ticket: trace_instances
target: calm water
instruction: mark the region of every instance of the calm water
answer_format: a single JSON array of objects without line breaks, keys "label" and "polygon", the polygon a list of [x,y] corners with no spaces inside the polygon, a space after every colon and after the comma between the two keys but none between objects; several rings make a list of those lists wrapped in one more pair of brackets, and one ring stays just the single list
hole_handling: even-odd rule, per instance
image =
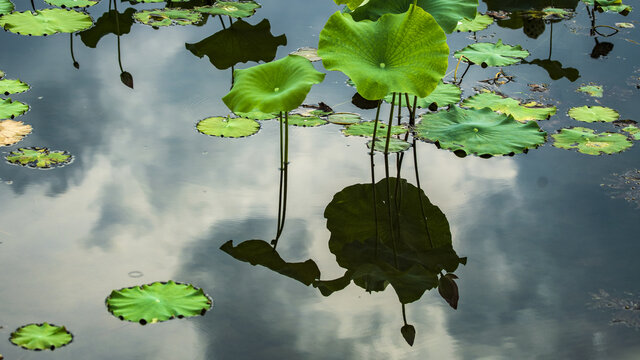
[{"label": "calm water", "polygon": [[[639,202],[626,201],[620,191],[602,185],[618,182],[613,174],[639,168],[639,144],[618,155],[590,156],[545,145],[524,155],[486,159],[470,156],[463,158],[424,142],[416,144],[421,188],[448,218],[456,253],[469,259],[457,270],[460,301],[455,311],[433,289],[406,307],[407,319],[418,331],[412,348],[401,338],[402,308],[393,289],[370,294],[354,284],[326,298],[316,289],[269,270],[236,260],[219,249],[227,240],[272,239],[276,233],[279,181],[278,123],[265,121],[259,134],[243,139],[220,139],[199,134],[194,128],[198,119],[229,113],[221,99],[231,87],[231,69],[220,70],[188,51],[184,44],[197,43],[222,29],[217,18],[209,18],[205,25],[158,29],[135,23],[120,39],[122,67],[133,75],[135,90],[121,84],[116,35],[106,35],[91,49],[73,35],[74,56],[81,68],[73,68],[68,33],[36,38],[0,32],[0,70],[33,86],[29,92],[11,96],[32,106],[30,111],[17,119],[32,125],[35,131],[16,146],[1,148],[3,155],[19,147],[42,146],[71,152],[76,160],[66,167],[41,172],[0,162],[0,338],[7,339],[14,329],[29,323],[45,321],[66,326],[74,335],[73,343],[56,351],[30,352],[0,340],[0,353],[7,359],[555,359],[640,359],[640,310],[624,310],[620,303],[640,301],[637,230],[640,218]],[[614,44],[607,56],[591,57],[596,38],[589,35],[590,20],[583,3],[570,2],[559,6],[576,6],[575,18],[552,24],[510,21],[477,33],[477,40],[521,44],[536,59],[558,60],[568,76],[553,80],[543,67],[525,64],[503,68],[515,79],[497,90],[512,96],[556,104],[559,113],[539,125],[550,134],[563,127],[581,125],[565,115],[569,107],[598,104],[616,109],[623,119],[639,119],[637,107],[640,45],[638,7],[631,15],[597,14],[597,24],[613,26],[615,22],[634,22],[636,27],[596,41]],[[287,218],[277,251],[288,262],[315,260],[325,280],[344,275],[328,247],[329,233],[323,213],[335,194],[352,185],[371,182],[370,165],[364,138],[344,137],[337,124],[314,128],[291,128]],[[214,299],[214,308],[204,316],[144,326],[121,321],[106,311],[104,299],[113,289],[171,279],[200,286]],[[274,36],[286,34],[286,45],[277,46],[277,59],[302,46],[315,46],[326,19],[339,8],[330,1],[268,0],[248,22],[255,25],[266,19]],[[323,83],[312,88],[306,103],[326,102],[337,111],[355,111],[370,119],[375,111],[358,109],[349,102],[355,90],[346,85],[343,73],[329,72]],[[473,66],[462,83],[464,98],[499,70]],[[592,82],[604,85],[604,97],[598,100],[574,91],[578,86]],[[473,34],[459,33],[448,36],[452,51],[474,42]],[[401,176],[416,184],[411,152],[407,152]],[[88,10],[95,21],[109,9],[107,0]],[[608,309],[592,297],[603,290],[613,299]],[[548,83],[548,93],[530,92],[529,83]],[[384,177],[382,155],[376,155],[376,178]],[[612,124],[587,124],[596,130],[616,130]],[[482,2],[479,11],[510,6]],[[124,1],[117,6],[121,13],[133,6]],[[451,57],[447,80],[451,80],[455,62]],[[27,10],[30,4],[19,1],[18,10]],[[237,64],[236,68],[255,66],[255,62]]]}]

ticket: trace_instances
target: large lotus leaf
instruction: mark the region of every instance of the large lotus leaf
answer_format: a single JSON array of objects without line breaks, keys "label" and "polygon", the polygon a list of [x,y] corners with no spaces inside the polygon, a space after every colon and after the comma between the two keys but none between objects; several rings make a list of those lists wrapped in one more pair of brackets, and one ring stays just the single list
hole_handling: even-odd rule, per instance
[{"label": "large lotus leaf", "polygon": [[7,30],[17,34],[38,36],[55,34],[60,32],[65,33],[71,33],[87,29],[93,25],[93,21],[89,15],[74,10],[56,9],[46,9],[42,10],[37,10],[34,15],[31,11],[15,12],[0,17],[0,26]]},{"label": "large lotus leaf", "polygon": [[32,147],[28,148],[19,148],[18,150],[10,152],[5,158],[9,163],[36,168],[42,168],[40,169],[62,166],[71,162],[72,156],[66,152],[62,151],[49,151],[47,148]]},{"label": "large lotus leaf", "polygon": [[142,325],[164,321],[175,318],[191,317],[203,314],[212,307],[212,300],[200,289],[190,284],[177,283],[171,280],[167,282],[156,282],[139,286],[135,286],[118,290],[113,290],[106,300],[107,309],[111,313],[122,320],[141,323]]},{"label": "large lotus leaf", "polygon": [[198,122],[196,126],[198,131],[204,134],[213,136],[237,138],[249,136],[258,132],[260,128],[260,124],[256,120],[239,117],[240,118],[216,117],[209,117]]},{"label": "large lotus leaf", "polygon": [[64,326],[56,326],[45,322],[41,324],[30,324],[19,328],[10,335],[10,341],[16,345],[29,350],[44,350],[48,349],[52,350],[67,345],[72,341],[73,337]]},{"label": "large lotus leaf", "polygon": [[166,9],[145,10],[139,11],[134,14],[134,19],[144,24],[156,27],[163,26],[168,26],[176,24],[179,25],[190,25],[201,20],[201,14],[199,13],[184,9],[172,9],[164,8]]},{"label": "large lotus leaf", "polygon": [[551,135],[556,141],[552,144],[556,147],[567,149],[577,149],[579,152],[591,155],[600,155],[601,153],[610,154],[621,152],[632,146],[632,144],[624,134],[606,132],[604,133],[596,133],[591,129],[580,127],[561,129],[559,133]]},{"label": "large lotus leaf", "polygon": [[365,0],[334,0],[334,2],[338,5],[347,5],[348,8],[352,10],[355,9],[361,5]]},{"label": "large lotus leaf", "polygon": [[[402,152],[407,150],[412,146],[409,142],[399,139],[393,137],[389,139],[389,143],[388,152],[391,153],[395,153]],[[386,138],[375,138],[375,145],[374,150],[384,153],[386,148]],[[370,150],[373,140],[367,141],[367,146]]]},{"label": "large lotus leaf", "polygon": [[261,5],[253,1],[242,2],[228,1],[217,1],[212,5],[200,7],[195,7],[193,11],[214,15],[224,15],[236,18],[248,17],[253,15],[257,9],[261,7]]},{"label": "large lotus leaf", "polygon": [[14,9],[14,4],[9,0],[0,0],[0,15],[7,14],[13,11]]},{"label": "large lotus leaf", "polygon": [[20,141],[27,135],[31,133],[32,129],[31,125],[25,125],[23,122],[11,120],[0,120],[0,146],[9,146],[14,144]]},{"label": "large lotus leaf", "polygon": [[312,85],[322,82],[325,76],[323,73],[316,71],[310,61],[302,57],[294,55],[289,55],[284,58],[275,61],[245,69],[234,71],[235,82],[231,91],[221,99],[234,112],[248,112],[252,111],[271,112],[290,111],[301,105]]},{"label": "large lotus leaf", "polygon": [[[360,123],[347,126],[346,128],[341,131],[348,136],[356,136],[373,137],[374,133],[375,124],[374,120]],[[388,131],[387,125],[381,122],[378,122],[376,133],[376,137],[385,137]],[[409,130],[403,126],[392,125],[391,130],[391,135],[398,135],[406,133]]]},{"label": "large lotus leaf", "polygon": [[422,115],[422,122],[416,126],[416,138],[437,142],[441,148],[457,151],[462,151],[467,154],[488,155],[501,155],[522,153],[530,148],[534,148],[544,143],[546,138],[546,133],[540,130],[538,124],[532,121],[523,124],[517,121],[511,116],[497,113],[488,108],[476,109],[463,109],[454,106],[448,111]]},{"label": "large lotus leaf", "polygon": [[580,87],[576,90],[576,91],[585,93],[593,97],[596,97],[601,98],[603,95],[603,87],[600,85],[584,85]]},{"label": "large lotus leaf", "polygon": [[98,19],[93,27],[87,30],[80,32],[79,35],[83,43],[88,47],[95,48],[102,37],[109,34],[124,35],[129,33],[134,21],[133,19],[133,15],[137,10],[133,8],[128,8],[122,14],[114,10],[106,12]]},{"label": "large lotus leaf", "polygon": [[218,69],[227,69],[239,63],[245,63],[249,61],[253,61],[257,62],[262,61],[268,62],[274,60],[278,46],[287,44],[286,36],[283,34],[278,37],[271,35],[270,24],[267,19],[263,19],[259,24],[252,25],[242,20],[235,21],[229,28],[222,30],[207,38],[193,44],[185,44],[186,48],[195,55],[201,58],[207,54],[211,63]]},{"label": "large lotus leaf", "polygon": [[99,0],[98,1],[84,0],[43,0],[47,3],[51,5],[60,7],[65,8],[70,8],[89,7],[94,5],[98,3]]},{"label": "large lotus leaf", "polygon": [[29,110],[29,106],[25,104],[18,101],[13,101],[9,98],[7,99],[0,99],[0,119],[5,119],[9,118],[13,119],[15,117],[23,114]]},{"label": "large lotus leaf", "polygon": [[[327,124],[327,121],[322,119],[317,116],[304,116],[296,114],[289,114],[288,117],[288,125],[292,126],[307,127],[314,127]],[[283,123],[285,120],[283,117]]]},{"label": "large lotus leaf", "polygon": [[454,55],[457,59],[463,56],[470,61],[477,64],[485,64],[488,66],[505,66],[514,64],[529,56],[529,52],[522,49],[520,45],[513,46],[503,44],[501,38],[495,43],[479,43],[471,44],[461,50],[455,52]]},{"label": "large lotus leaf", "polygon": [[367,21],[355,22],[349,14],[334,13],[329,19],[320,34],[318,52],[326,69],[341,71],[353,80],[359,93],[367,100],[378,100],[393,92],[406,93],[424,97],[431,93],[445,74],[449,51],[444,33],[432,17],[421,8],[412,6],[410,10],[401,14],[386,14],[375,22]]},{"label": "large lotus leaf", "polygon": [[7,79],[2,79],[0,82],[0,93],[7,95],[24,92],[30,89],[29,85],[19,80]]},{"label": "large lotus leaf", "polygon": [[494,19],[490,16],[477,13],[475,17],[471,20],[466,18],[460,19],[454,31],[466,32],[465,31],[475,32],[483,30],[493,23]]},{"label": "large lotus leaf", "polygon": [[[474,18],[477,10],[478,0],[418,0],[417,5],[433,16],[442,29],[447,33],[451,33],[456,27],[459,21],[465,18]],[[398,14],[406,12],[414,2],[414,0],[370,0],[369,2],[353,11],[352,15],[354,20],[359,21],[367,19],[374,21],[386,14]]]},{"label": "large lotus leaf", "polygon": [[568,115],[572,118],[579,121],[591,123],[592,122],[613,122],[619,118],[619,114],[614,110],[606,107],[598,106],[588,106],[584,106],[571,108],[568,112]]},{"label": "large lotus leaf", "polygon": [[[435,89],[427,96],[423,98],[418,98],[416,102],[417,107],[424,108],[441,107],[454,104],[459,102],[461,98],[461,91],[459,87],[453,84],[446,83],[446,84],[440,81]],[[393,97],[391,94],[386,96],[384,100],[388,102],[392,101]],[[413,97],[410,97],[409,101],[409,105],[413,105]],[[403,98],[402,104],[406,106],[406,98]],[[395,105],[398,101],[396,99]]]},{"label": "large lotus leaf", "polygon": [[524,61],[523,63],[532,64],[541,67],[546,70],[552,80],[557,80],[565,77],[572,82],[576,81],[580,76],[579,72],[577,69],[569,67],[564,69],[559,61],[544,59],[535,59],[529,62]]},{"label": "large lotus leaf", "polygon": [[555,106],[549,107],[538,107],[538,103],[529,103],[522,105],[517,99],[503,97],[492,92],[483,92],[466,99],[461,103],[463,107],[475,108],[479,109],[487,107],[494,111],[513,116],[517,121],[538,120],[544,120],[555,114],[557,110]]},{"label": "large lotus leaf", "polygon": [[310,259],[300,263],[291,263],[285,262],[269,243],[262,240],[248,240],[240,243],[234,247],[232,239],[222,245],[220,249],[238,260],[249,263],[253,265],[260,265],[283,275],[299,281],[308,286],[320,277],[320,273],[319,269],[314,261]]}]

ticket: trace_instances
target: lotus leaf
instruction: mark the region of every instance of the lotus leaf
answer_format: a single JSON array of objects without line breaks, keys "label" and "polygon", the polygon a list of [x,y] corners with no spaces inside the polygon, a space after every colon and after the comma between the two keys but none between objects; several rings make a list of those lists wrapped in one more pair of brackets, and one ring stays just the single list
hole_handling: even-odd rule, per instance
[{"label": "lotus leaf", "polygon": [[[447,33],[453,32],[459,21],[465,18],[471,19],[475,16],[478,4],[478,0],[418,0],[417,5],[433,16],[433,17],[443,30]],[[386,14],[398,14],[406,12],[414,2],[414,0],[370,0],[369,2],[353,11],[352,15],[354,20],[359,21],[367,19],[374,21]]]},{"label": "lotus leaf", "polygon": [[185,44],[186,48],[195,55],[201,58],[207,54],[212,65],[219,69],[227,69],[241,62],[245,63],[249,61],[253,61],[257,62],[262,61],[268,62],[274,60],[278,46],[287,44],[286,36],[283,34],[279,36],[273,36],[271,33],[270,24],[267,19],[263,19],[259,24],[252,25],[242,20],[235,21],[229,28],[222,30],[203,40],[197,43],[191,44]]},{"label": "lotus leaf", "polygon": [[87,29],[93,25],[93,21],[89,15],[74,10],[56,9],[46,9],[42,10],[37,10],[35,14],[31,11],[15,12],[0,17],[0,26],[7,30],[17,34],[38,36],[55,34],[60,32],[65,33],[71,33]]},{"label": "lotus leaf", "polygon": [[80,32],[79,35],[83,43],[88,47],[95,48],[102,37],[108,34],[124,35],[129,33],[134,21],[133,18],[133,14],[137,11],[133,8],[128,8],[122,14],[114,10],[106,12],[98,19],[93,27],[87,30]]},{"label": "lotus leaf", "polygon": [[355,113],[340,112],[329,115],[327,120],[332,123],[342,125],[349,125],[359,123],[362,119],[360,115]]},{"label": "lotus leaf", "polygon": [[23,122],[11,120],[0,120],[0,146],[9,146],[14,144],[20,141],[27,135],[31,133],[32,129],[31,125],[25,125]]},{"label": "lotus leaf", "polygon": [[[636,126],[631,125],[621,129],[626,132],[627,132],[631,135],[634,140],[640,140],[640,128],[639,128]],[[0,124],[0,128],[1,130],[1,126]],[[1,145],[1,141],[0,143]]]},{"label": "lotus leaf", "polygon": [[[596,8],[601,11],[608,11],[622,13],[628,12],[632,11],[632,7],[627,5],[623,4],[621,0],[595,0]],[[585,4],[589,5],[594,6],[594,0],[582,0]]]},{"label": "lotus leaf", "polygon": [[334,2],[338,5],[347,5],[348,8],[352,10],[355,9],[361,5],[365,0],[334,0]]},{"label": "lotus leaf", "polygon": [[522,153],[531,148],[535,148],[545,142],[546,133],[540,130],[538,124],[532,121],[523,124],[517,121],[511,116],[494,112],[488,108],[466,110],[455,106],[449,110],[436,113],[422,115],[422,121],[416,127],[416,137],[423,140],[427,140],[438,143],[441,148],[457,151],[462,151],[467,154],[476,154],[481,156],[494,155],[502,155]]},{"label": "lotus leaf", "polygon": [[[399,139],[393,137],[389,139],[389,145],[388,152],[392,153],[396,153],[401,152],[408,150],[411,146],[409,142]],[[376,138],[375,142],[375,146],[374,151],[385,152],[386,144],[386,138]],[[373,140],[369,140],[367,143],[367,146],[370,150]]]},{"label": "lotus leaf", "polygon": [[235,114],[240,117],[257,120],[269,120],[274,119],[278,117],[278,113],[266,113],[258,111],[253,111],[255,112],[236,112]]},{"label": "lotus leaf", "polygon": [[139,11],[134,14],[134,19],[144,24],[156,27],[163,26],[168,26],[176,24],[179,25],[190,25],[201,20],[201,14],[193,11],[182,9],[157,9],[153,10],[145,10]]},{"label": "lotus leaf", "polygon": [[591,155],[600,155],[601,153],[610,154],[621,152],[632,146],[632,143],[622,134],[606,132],[604,133],[596,133],[591,129],[580,127],[562,129],[556,134],[551,135],[555,141],[552,146],[567,149],[577,149],[579,152]]},{"label": "lotus leaf", "polygon": [[260,128],[260,125],[256,120],[244,118],[212,117],[199,121],[196,127],[198,131],[204,134],[214,136],[236,138],[249,136],[258,132]]},{"label": "lotus leaf", "polygon": [[615,23],[615,26],[619,28],[623,28],[627,29],[634,28],[635,26],[634,24],[626,22],[619,22]]},{"label": "lotus leaf", "polygon": [[355,22],[349,14],[334,13],[329,19],[320,34],[318,52],[326,69],[342,71],[353,80],[359,93],[367,100],[378,100],[393,92],[406,93],[424,97],[433,91],[444,75],[447,68],[448,48],[445,34],[432,17],[421,8],[412,8],[404,14],[386,14],[375,22],[367,21]]},{"label": "lotus leaf", "polygon": [[568,111],[568,115],[572,118],[579,121],[591,123],[592,122],[613,122],[619,118],[619,114],[614,110],[606,107],[598,106],[583,106],[581,107],[576,107],[572,108]]},{"label": "lotus leaf", "polygon": [[475,32],[483,30],[493,23],[493,18],[489,16],[477,13],[475,17],[471,20],[464,18],[459,21],[455,29],[457,31],[464,32],[466,31]]},{"label": "lotus leaf", "polygon": [[[320,118],[316,116],[305,116],[294,114],[290,114],[288,117],[288,124],[293,126],[308,127],[313,127],[322,125],[327,124],[327,121]],[[284,118],[283,121],[284,123]]]},{"label": "lotus leaf", "polygon": [[18,101],[13,101],[9,98],[7,99],[0,99],[0,119],[4,119],[9,118],[13,119],[15,117],[23,114],[29,110],[29,106],[25,104]]},{"label": "lotus leaf", "polygon": [[19,80],[6,79],[2,79],[0,82],[0,93],[7,95],[24,92],[30,89],[29,85]]},{"label": "lotus leaf", "polygon": [[[427,96],[423,98],[418,98],[416,103],[417,107],[424,108],[442,107],[460,102],[461,96],[461,91],[459,87],[453,84],[446,84],[440,81],[436,88]],[[384,100],[388,102],[392,102],[392,95],[387,95]],[[410,103],[411,105],[413,100],[410,97]],[[403,98],[403,104],[406,102]]]},{"label": "lotus leaf", "polygon": [[212,307],[212,300],[200,289],[190,284],[177,283],[171,280],[167,282],[159,282],[115,290],[105,299],[108,311],[122,320],[143,324],[160,322],[175,318],[191,317],[203,314]]},{"label": "lotus leaf", "polygon": [[534,102],[521,105],[518,100],[511,98],[505,98],[492,92],[483,92],[463,100],[462,107],[476,108],[479,109],[487,107],[494,111],[513,116],[515,120],[523,122],[529,120],[544,120],[555,114],[557,110],[555,106],[549,107],[537,107],[540,105]]},{"label": "lotus leaf", "polygon": [[8,162],[13,164],[43,169],[61,166],[64,166],[72,161],[72,156],[64,151],[49,151],[47,148],[31,147],[29,148],[19,148],[18,150],[10,152],[5,158]]},{"label": "lotus leaf", "polygon": [[48,349],[52,350],[67,345],[72,341],[73,337],[64,326],[56,326],[45,322],[41,324],[30,324],[19,328],[11,334],[10,339],[11,342],[16,345],[29,350],[44,350]]},{"label": "lotus leaf", "polygon": [[294,263],[285,262],[269,243],[262,240],[248,240],[240,243],[234,247],[232,239],[222,245],[220,249],[238,260],[249,263],[252,265],[260,265],[281,274],[294,279],[308,286],[320,277],[320,273],[319,269],[314,261],[310,259],[304,262]]},{"label": "lotus leaf", "polygon": [[239,18],[252,16],[255,13],[256,9],[261,7],[261,5],[253,1],[240,2],[232,1],[217,1],[212,5],[200,7],[196,7],[192,10],[202,13],[214,15],[224,15]]},{"label": "lotus leaf", "polygon": [[[369,121],[360,123],[347,126],[346,128],[341,131],[348,136],[354,136],[373,137],[375,122],[373,121]],[[408,129],[402,126],[392,125],[391,130],[391,135],[398,135],[406,133]],[[376,133],[377,137],[387,133],[387,125],[383,123],[379,122],[377,128]]]},{"label": "lotus leaf", "polygon": [[596,97],[601,98],[603,95],[603,87],[599,85],[584,85],[580,87],[576,90],[576,91],[585,93],[593,97]]},{"label": "lotus leaf", "polygon": [[60,7],[65,8],[70,8],[89,7],[94,5],[98,3],[98,1],[84,0],[43,0],[47,3],[51,5]]},{"label": "lotus leaf", "polygon": [[232,90],[221,99],[234,112],[249,112],[253,111],[270,112],[290,111],[302,104],[312,85],[323,81],[325,74],[316,71],[310,61],[302,57],[294,55],[288,55],[287,57],[268,63],[259,65],[246,69],[234,71],[235,80]]},{"label": "lotus leaf", "polygon": [[[14,9],[14,4],[9,0],[0,0],[0,15],[7,14],[13,11]],[[1,79],[1,75],[0,77]]]},{"label": "lotus leaf", "polygon": [[188,2],[192,0],[132,0],[129,2],[136,3],[151,3],[170,2]]},{"label": "lotus leaf", "polygon": [[323,60],[318,56],[316,48],[308,47],[301,47],[303,48],[299,48],[293,52],[289,53],[292,55],[296,55],[301,56],[307,59],[312,62]]},{"label": "lotus leaf", "polygon": [[503,44],[501,38],[495,43],[477,43],[469,45],[463,49],[455,52],[454,55],[457,59],[463,56],[470,61],[477,64],[485,64],[488,66],[505,66],[514,64],[529,56],[529,52],[522,49],[520,45],[512,46]]}]

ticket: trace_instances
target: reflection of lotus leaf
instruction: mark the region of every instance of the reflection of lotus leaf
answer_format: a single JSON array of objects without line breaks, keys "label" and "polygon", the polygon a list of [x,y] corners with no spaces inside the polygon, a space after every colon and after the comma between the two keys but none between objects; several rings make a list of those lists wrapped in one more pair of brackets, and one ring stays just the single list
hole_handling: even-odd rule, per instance
[{"label": "reflection of lotus leaf", "polygon": [[[14,10],[14,6],[12,2],[9,0],[0,0],[0,15],[5,14],[7,14],[13,11]],[[0,77],[1,79],[1,75]]]},{"label": "reflection of lotus leaf", "polygon": [[224,15],[239,18],[252,16],[255,13],[256,9],[261,7],[261,5],[253,1],[242,2],[226,1],[217,1],[212,5],[200,7],[195,7],[194,10],[201,13],[205,13],[213,15]]},{"label": "reflection of lotus leaf", "polygon": [[24,92],[30,89],[29,85],[19,80],[8,79],[0,80],[0,93],[4,93],[4,95],[7,95]]},{"label": "reflection of lotus leaf", "polygon": [[468,31],[475,32],[483,30],[493,23],[493,18],[489,16],[477,13],[475,17],[471,20],[464,18],[459,21],[455,29],[455,31],[463,32]]},{"label": "reflection of lotus leaf", "polygon": [[[313,127],[322,125],[327,124],[327,121],[320,118],[316,116],[305,116],[294,114],[290,114],[288,117],[288,125],[294,126],[307,127]],[[284,123],[284,117],[283,120]]]},{"label": "reflection of lotus leaf", "polygon": [[0,17],[0,26],[7,30],[17,34],[38,36],[55,34],[59,32],[66,33],[71,33],[89,28],[93,25],[93,21],[89,15],[74,10],[56,9],[46,9],[44,10],[37,10],[35,14],[30,11],[20,12],[14,12]]},{"label": "reflection of lotus leaf", "polygon": [[62,166],[71,162],[72,156],[66,152],[62,151],[50,151],[46,148],[30,147],[32,148],[19,148],[18,150],[10,152],[5,158],[9,162],[13,164],[38,168],[49,168],[58,166]]},{"label": "reflection of lotus leaf", "polygon": [[468,98],[463,101],[462,106],[465,107],[481,109],[487,107],[494,111],[513,116],[517,120],[523,122],[529,120],[544,120],[556,113],[556,107],[539,107],[539,104],[533,102],[521,105],[518,100],[511,98],[505,98],[492,92],[483,92]]},{"label": "reflection of lotus leaf", "polygon": [[533,121],[528,122],[524,124],[516,121],[512,116],[497,113],[488,108],[478,109],[464,109],[454,106],[448,111],[442,111],[435,113],[423,115],[421,123],[416,126],[416,137],[420,139],[439,143],[439,147],[455,151],[463,151],[467,154],[488,155],[501,155],[522,153],[528,149],[537,147],[545,142],[546,133],[541,131],[537,123]]},{"label": "reflection of lotus leaf", "polygon": [[98,1],[84,0],[45,0],[45,2],[51,5],[60,7],[65,8],[69,8],[88,7],[92,6],[98,3]]},{"label": "reflection of lotus leaf", "polygon": [[4,119],[9,118],[13,119],[15,117],[23,114],[29,110],[29,106],[25,104],[18,101],[13,101],[9,98],[7,99],[0,99],[0,119]]},{"label": "reflection of lotus leaf", "polygon": [[[395,153],[402,152],[408,150],[412,145],[406,141],[400,139],[394,138],[389,138],[389,144],[388,153]],[[386,147],[386,138],[383,139],[378,137],[375,141],[375,151],[384,152]],[[370,149],[373,140],[367,141],[367,147]]]},{"label": "reflection of lotus leaf", "polygon": [[11,334],[10,341],[14,344],[26,349],[33,350],[44,350],[48,349],[52,350],[67,345],[72,341],[73,337],[64,326],[57,326],[46,323],[39,324],[30,324],[19,328]]},{"label": "reflection of lotus leaf", "polygon": [[[347,126],[346,128],[341,131],[348,136],[356,136],[373,137],[375,122],[373,121],[369,121],[360,123]],[[407,128],[402,126],[392,125],[391,131],[391,135],[398,135],[406,133],[408,130]],[[388,130],[386,124],[379,122],[377,128],[376,132],[376,136],[386,135]]]},{"label": "reflection of lotus leaf", "polygon": [[[478,0],[418,0],[417,5],[433,16],[436,21],[446,33],[452,33],[460,20],[467,18],[472,18],[475,16],[478,4]],[[383,15],[388,13],[397,14],[406,12],[415,0],[370,0],[368,3],[353,11],[353,20],[360,21],[366,19],[375,21]]]},{"label": "reflection of lotus leaf", "polygon": [[134,18],[138,21],[144,24],[156,27],[163,26],[169,26],[174,24],[181,25],[190,25],[201,20],[201,14],[193,11],[181,9],[157,9],[155,10],[145,10],[139,11],[134,14]]},{"label": "reflection of lotus leaf", "polygon": [[355,22],[349,14],[334,13],[329,19],[320,34],[318,53],[323,60],[323,65],[327,70],[340,70],[352,79],[361,95],[367,100],[378,100],[393,92],[409,93],[423,97],[431,93],[446,72],[449,50],[444,33],[432,17],[421,8],[412,8],[404,14],[386,14],[374,22],[369,21]]},{"label": "reflection of lotus leaf", "polygon": [[[600,11],[608,11],[613,12],[624,13],[632,11],[632,7],[627,5],[623,4],[621,0],[595,0],[595,3],[598,3],[596,8]],[[594,0],[582,0],[585,4],[593,6],[594,4]]]},{"label": "reflection of lotus leaf", "polygon": [[574,68],[563,68],[561,62],[557,61],[545,59],[535,59],[526,63],[536,65],[546,70],[552,80],[557,80],[563,77],[565,77],[572,82],[576,81],[580,76],[579,71]]},{"label": "reflection of lotus leaf", "polygon": [[579,121],[591,123],[592,122],[613,122],[619,118],[619,114],[614,110],[606,107],[598,106],[583,106],[581,107],[576,107],[572,108],[568,111],[568,115],[572,118]]},{"label": "reflection of lotus leaf", "polygon": [[360,115],[356,113],[340,112],[341,113],[336,113],[329,115],[327,120],[332,123],[342,125],[349,125],[358,123],[362,120]]},{"label": "reflection of lotus leaf", "polygon": [[26,125],[19,121],[9,120],[0,120],[0,146],[9,146],[14,144],[20,141],[27,135],[31,133],[32,129],[31,125]]},{"label": "reflection of lotus leaf", "polygon": [[[418,98],[416,103],[419,108],[429,108],[433,103],[437,107],[442,107],[454,104],[459,102],[461,97],[461,91],[459,87],[453,84],[446,84],[440,81],[435,89],[430,94],[423,98]],[[392,95],[388,95],[383,99],[388,102],[391,102],[393,98]],[[413,98],[410,96],[410,105],[412,105]],[[403,97],[403,106],[407,100]]]},{"label": "reflection of lotus leaf", "polygon": [[288,55],[287,57],[268,63],[255,66],[247,69],[234,70],[235,81],[232,90],[221,99],[234,112],[249,112],[253,111],[270,112],[290,111],[301,105],[313,85],[321,82],[324,78],[325,74],[316,71],[310,61],[302,57],[294,55]]},{"label": "reflection of lotus leaf", "polygon": [[497,43],[477,43],[469,45],[463,49],[455,52],[454,55],[457,59],[463,56],[473,63],[480,64],[485,64],[489,66],[505,66],[517,63],[529,55],[528,51],[522,49],[520,45],[512,46],[503,44],[500,38]]},{"label": "reflection of lotus leaf", "polygon": [[79,35],[83,43],[88,47],[95,48],[102,37],[108,34],[123,35],[128,34],[134,21],[133,16],[136,10],[133,8],[128,8],[123,13],[119,13],[115,10],[113,10],[106,12],[98,19],[93,27],[87,30],[80,32]]},{"label": "reflection of lotus leaf", "polygon": [[203,314],[212,307],[212,301],[202,290],[190,284],[177,283],[171,280],[167,282],[159,282],[115,290],[107,297],[106,302],[108,311],[122,320],[141,323],[142,325],[164,321],[175,318],[191,317]]},{"label": "reflection of lotus leaf", "polygon": [[585,93],[593,97],[596,97],[601,98],[603,95],[603,87],[600,85],[584,85],[580,87],[576,90],[576,91]]},{"label": "reflection of lotus leaf", "polygon": [[213,136],[237,138],[240,137],[244,137],[252,135],[258,132],[260,128],[260,125],[256,120],[244,118],[212,117],[199,121],[196,127],[198,131],[204,134]]},{"label": "reflection of lotus leaf", "polygon": [[553,144],[555,147],[567,149],[577,149],[579,152],[591,155],[611,154],[621,152],[632,146],[632,144],[624,134],[606,132],[604,133],[596,133],[591,129],[580,127],[561,129],[559,133],[551,135],[555,141]]}]

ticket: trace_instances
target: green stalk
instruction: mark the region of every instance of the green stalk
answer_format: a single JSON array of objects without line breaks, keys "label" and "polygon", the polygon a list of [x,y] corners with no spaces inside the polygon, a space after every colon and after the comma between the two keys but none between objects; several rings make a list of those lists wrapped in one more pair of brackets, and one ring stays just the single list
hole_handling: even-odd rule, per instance
[{"label": "green stalk", "polygon": [[[378,100],[378,104],[376,112],[376,119],[375,117],[373,136],[372,145],[370,154],[373,156],[375,147],[376,137],[377,133],[377,129],[379,118],[380,111],[382,100]],[[395,100],[395,92],[393,96]]]},{"label": "green stalk", "polygon": [[[394,91],[393,96],[392,105],[390,109],[388,125],[387,138],[386,137],[385,152],[384,150],[385,157],[388,153],[388,149],[390,141],[391,132],[394,109],[393,103],[394,105],[395,97],[396,93]],[[373,145],[375,146],[375,137]]]}]

